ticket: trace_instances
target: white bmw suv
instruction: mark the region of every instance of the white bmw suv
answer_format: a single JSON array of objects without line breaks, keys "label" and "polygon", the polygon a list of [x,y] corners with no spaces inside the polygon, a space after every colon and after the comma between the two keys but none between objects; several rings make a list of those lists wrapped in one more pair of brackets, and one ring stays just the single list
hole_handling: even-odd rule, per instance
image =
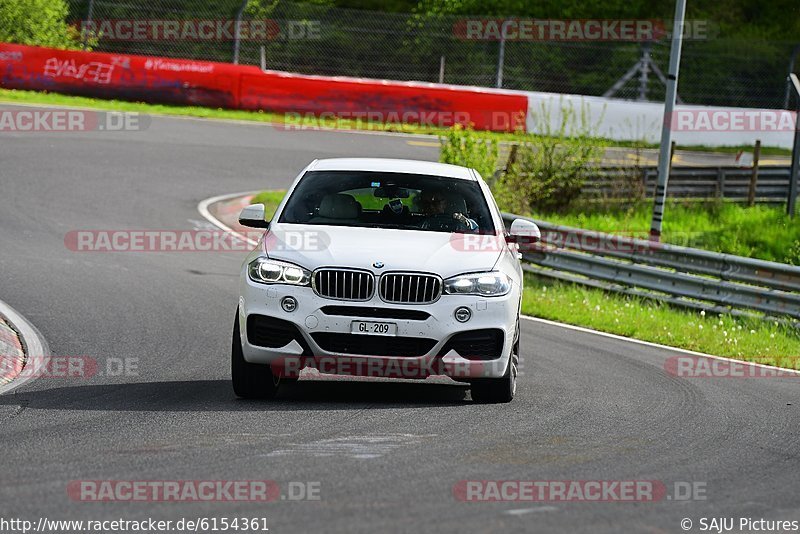
[{"label": "white bmw suv", "polygon": [[527,220],[515,219],[508,233],[488,186],[476,171],[464,167],[420,161],[365,158],[315,160],[297,176],[271,221],[265,221],[264,206],[258,203],[243,209],[239,222],[244,226],[267,229],[255,249],[246,257],[241,272],[240,295],[232,339],[232,380],[235,393],[244,398],[272,398],[282,381],[296,380],[302,368],[313,367],[321,373],[422,379],[440,374],[470,384],[473,400],[480,402],[509,402],[515,395],[520,333],[519,320],[523,278],[518,256],[519,242],[533,243],[539,240],[539,228]]}]

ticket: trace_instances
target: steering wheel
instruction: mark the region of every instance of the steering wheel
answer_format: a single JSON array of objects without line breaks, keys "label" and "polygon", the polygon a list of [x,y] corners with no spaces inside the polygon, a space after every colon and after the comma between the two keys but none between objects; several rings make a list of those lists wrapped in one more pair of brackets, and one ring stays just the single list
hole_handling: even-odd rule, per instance
[{"label": "steering wheel", "polygon": [[429,216],[421,223],[419,227],[424,230],[444,231],[453,232],[466,229],[474,231],[478,228],[475,222],[461,214],[451,214],[441,213]]}]

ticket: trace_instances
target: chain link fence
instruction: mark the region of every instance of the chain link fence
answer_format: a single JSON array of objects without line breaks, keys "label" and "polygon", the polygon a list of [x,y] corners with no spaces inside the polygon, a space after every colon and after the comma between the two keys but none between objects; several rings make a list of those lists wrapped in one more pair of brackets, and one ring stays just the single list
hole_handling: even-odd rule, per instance
[{"label": "chain link fence", "polygon": [[[101,31],[91,48],[98,51],[154,55],[257,65],[264,64],[266,68],[300,73],[448,83],[513,89],[602,96],[643,58],[643,44],[635,42],[563,41],[471,40],[459,35],[456,29],[465,17],[385,13],[290,2],[279,0],[264,5],[257,0],[121,0],[70,0],[71,18],[77,22],[90,20],[102,31],[102,22],[116,21],[182,21],[217,21],[223,32],[213,39],[151,37],[125,39]],[[684,41],[679,94],[681,101],[688,104],[775,108],[784,106],[787,72],[796,43],[735,39],[711,35],[708,39]],[[613,95],[621,98],[657,101],[664,100],[664,86],[651,69],[645,83],[639,70]],[[648,54],[657,68],[666,73],[669,51],[668,38],[651,43]],[[267,21],[266,37],[252,31],[253,23]],[[240,41],[235,41],[235,21],[241,16]]]}]

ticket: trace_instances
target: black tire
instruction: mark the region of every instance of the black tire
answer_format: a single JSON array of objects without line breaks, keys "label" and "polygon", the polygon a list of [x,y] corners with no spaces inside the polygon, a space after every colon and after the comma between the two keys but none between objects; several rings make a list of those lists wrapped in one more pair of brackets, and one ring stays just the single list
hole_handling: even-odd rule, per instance
[{"label": "black tire", "polygon": [[502,378],[479,379],[471,382],[470,388],[473,401],[480,403],[508,403],[515,397],[519,358],[519,343],[520,339],[519,322],[518,318],[516,328],[514,342],[506,371]]},{"label": "black tire", "polygon": [[231,365],[232,386],[237,397],[248,399],[269,399],[274,397],[277,391],[277,381],[273,375],[269,365],[248,363],[244,360],[239,329],[239,313],[237,309],[232,336]]}]

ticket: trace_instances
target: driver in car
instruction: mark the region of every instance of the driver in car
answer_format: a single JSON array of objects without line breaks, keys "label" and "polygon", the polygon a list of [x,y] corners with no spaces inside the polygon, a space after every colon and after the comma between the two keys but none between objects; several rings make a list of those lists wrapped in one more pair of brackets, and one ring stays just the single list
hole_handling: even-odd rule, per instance
[{"label": "driver in car", "polygon": [[426,230],[443,231],[464,231],[477,232],[479,228],[477,222],[466,215],[467,211],[466,203],[461,196],[444,191],[427,189],[419,193],[416,200],[420,213],[426,217],[419,227]]}]

